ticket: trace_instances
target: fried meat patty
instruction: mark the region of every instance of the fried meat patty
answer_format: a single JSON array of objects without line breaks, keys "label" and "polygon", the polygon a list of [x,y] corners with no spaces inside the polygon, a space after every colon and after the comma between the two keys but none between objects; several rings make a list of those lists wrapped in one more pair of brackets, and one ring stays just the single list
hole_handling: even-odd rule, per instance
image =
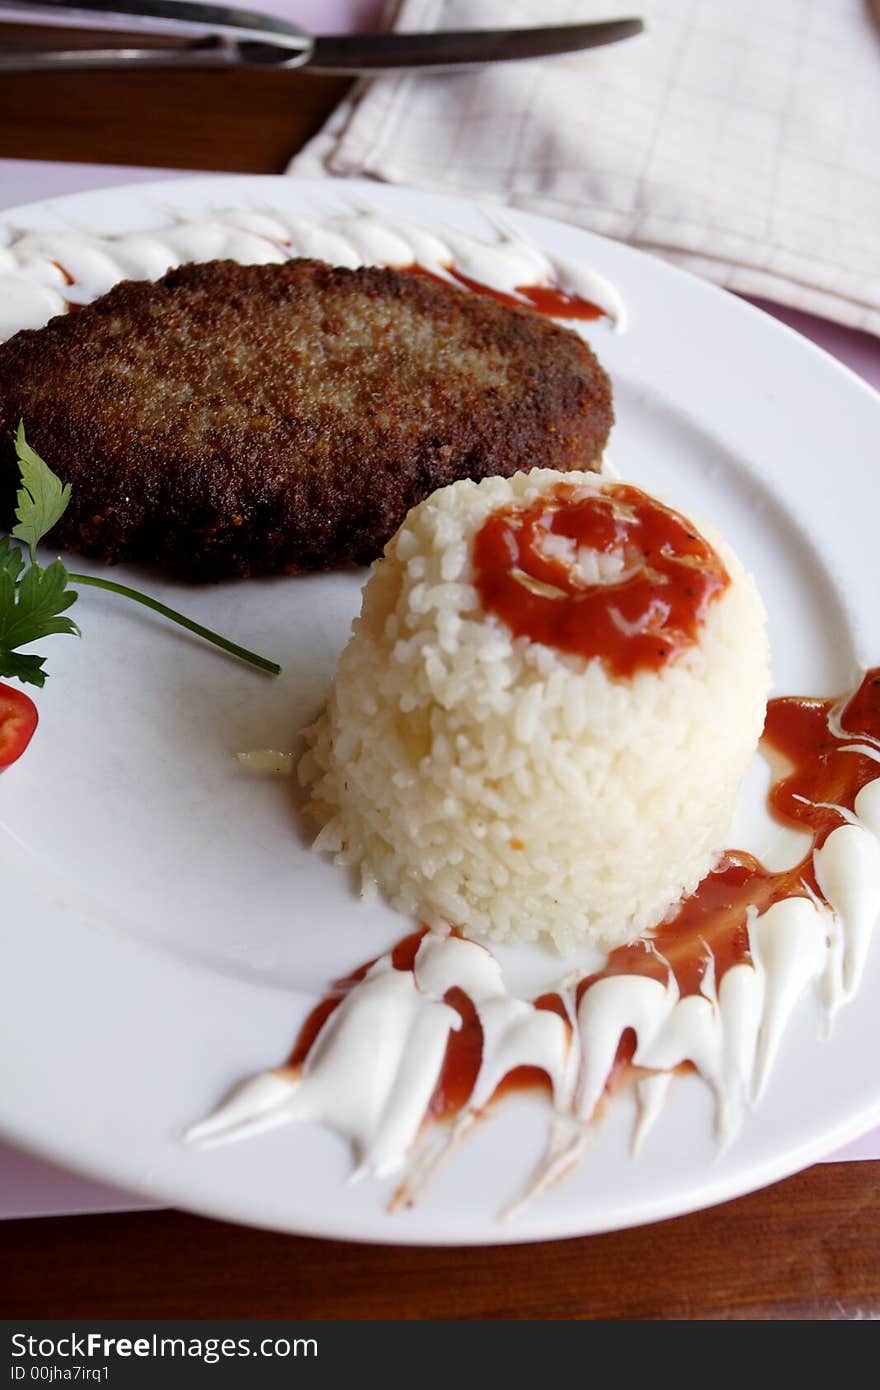
[{"label": "fried meat patty", "polygon": [[244,266],[228,261],[187,265],[154,282],[123,282],[90,306],[54,319],[43,329],[20,332],[0,347],[0,525],[11,526],[18,478],[12,437],[22,418],[30,442],[73,489],[70,507],[49,537],[54,544],[101,559],[155,562],[179,576],[195,580],[328,568],[374,560],[411,507],[442,484],[536,467],[587,468],[597,465],[613,420],[609,379],[582,339],[530,310],[509,307],[415,274],[378,268],[344,269],[301,258],[281,264]]}]

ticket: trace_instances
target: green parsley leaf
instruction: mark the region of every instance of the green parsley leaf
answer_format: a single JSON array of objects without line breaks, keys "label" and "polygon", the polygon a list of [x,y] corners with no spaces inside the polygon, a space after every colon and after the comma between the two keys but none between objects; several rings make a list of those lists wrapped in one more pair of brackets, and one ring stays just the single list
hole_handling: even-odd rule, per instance
[{"label": "green parsley leaf", "polygon": [[35,563],[35,549],[38,542],[58,521],[68,506],[71,495],[71,484],[63,484],[38,454],[26,441],[23,420],[18,427],[15,444],[22,485],[17,494],[16,516],[19,522],[12,530],[12,536],[29,546],[31,561]]},{"label": "green parsley leaf", "polygon": [[0,676],[17,678],[21,682],[41,687],[45,684],[44,657],[19,653],[18,648],[53,634],[80,634],[77,625],[69,618],[61,616],[76,600],[77,592],[69,587],[69,575],[61,561],[57,560],[44,569],[36,563],[35,548],[40,539],[58,520],[68,505],[71,489],[59,480],[27,442],[24,427],[20,423],[15,440],[22,485],[17,493],[16,524],[11,535],[27,544],[32,564],[26,568],[23,552],[5,536],[0,537]]},{"label": "green parsley leaf", "polygon": [[35,564],[31,565],[19,583],[13,607],[4,615],[0,602],[0,647],[14,649],[49,635],[62,633],[80,635],[79,628],[71,619],[59,616],[76,601],[77,592],[68,588],[68,573],[59,559],[44,569]]},{"label": "green parsley leaf", "polygon": [[11,545],[8,537],[0,535],[0,572],[9,573],[14,583],[18,578],[24,565],[24,559],[19,548]]},{"label": "green parsley leaf", "polygon": [[21,553],[9,547],[5,538],[0,543],[0,677],[15,677],[24,682],[42,686],[45,680],[43,669],[45,658],[23,656],[16,651],[21,646],[55,633],[79,634],[79,629],[71,619],[60,616],[77,598],[76,592],[68,587],[68,574],[62,563],[57,560],[44,570],[36,564],[31,565],[19,579],[22,563]]},{"label": "green parsley leaf", "polygon": [[20,654],[17,648],[52,634],[81,635],[78,626],[69,618],[60,616],[78,599],[71,583],[99,588],[137,602],[236,657],[274,676],[282,669],[277,664],[234,643],[141,592],[102,577],[69,573],[59,559],[43,569],[36,563],[36,545],[64,514],[71,497],[71,485],[62,483],[34,449],[27,443],[23,422],[18,427],[15,443],[22,485],[17,493],[16,524],[11,535],[29,546],[31,564],[26,570],[23,554],[6,536],[0,536],[0,677],[12,677],[42,687],[47,676],[43,669],[45,658]]},{"label": "green parsley leaf", "polygon": [[42,669],[46,658],[36,656],[10,652],[0,646],[0,676],[15,678],[24,684],[31,684],[39,688],[45,686],[46,674]]}]

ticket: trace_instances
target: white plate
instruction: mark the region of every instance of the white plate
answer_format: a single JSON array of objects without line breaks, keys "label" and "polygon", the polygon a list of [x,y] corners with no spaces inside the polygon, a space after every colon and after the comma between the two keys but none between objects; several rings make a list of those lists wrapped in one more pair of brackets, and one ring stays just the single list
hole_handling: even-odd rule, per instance
[{"label": "white plate", "polygon": [[[709,1090],[696,1078],[682,1079],[639,1160],[629,1158],[630,1102],[614,1104],[581,1168],[509,1225],[497,1219],[541,1152],[546,1104],[536,1096],[500,1103],[410,1212],[386,1213],[387,1185],[346,1183],[351,1158],[343,1141],[316,1127],[287,1127],[227,1148],[203,1151],[179,1143],[180,1130],[210,1110],[234,1082],[285,1057],[300,1023],[326,982],[386,947],[410,927],[386,907],[359,905],[342,873],[307,850],[298,833],[289,784],[242,776],[232,755],[255,746],[293,747],[297,731],[318,709],[359,599],[360,576],[337,575],[223,585],[195,592],[139,575],[160,597],[285,664],[277,683],[238,666],[109,596],[85,590],[76,608],[83,639],[52,638],[38,734],[24,759],[3,776],[0,795],[2,1129],[9,1139],[90,1175],[183,1208],[294,1232],[400,1243],[490,1243],[575,1235],[654,1220],[734,1197],[811,1163],[880,1120],[880,942],[875,942],[860,993],[824,1041],[814,1001],[799,1005],[765,1096],[728,1152],[715,1152]],[[880,663],[876,554],[878,398],[848,371],[773,320],[721,291],[618,244],[543,219],[510,213],[509,222],[546,250],[591,264],[614,281],[631,313],[629,331],[616,336],[602,320],[584,330],[613,377],[617,416],[611,455],[622,474],[717,523],[755,573],[769,609],[776,693],[828,695],[849,687],[859,666]],[[73,196],[3,214],[18,224],[122,231],[160,225],[168,208],[272,207],[314,212],[365,199],[390,215],[492,235],[482,212],[466,202],[368,184],[325,185],[247,176],[155,184]],[[776,833],[762,811],[766,776],[757,768],[745,791],[736,841],[772,853]]]}]

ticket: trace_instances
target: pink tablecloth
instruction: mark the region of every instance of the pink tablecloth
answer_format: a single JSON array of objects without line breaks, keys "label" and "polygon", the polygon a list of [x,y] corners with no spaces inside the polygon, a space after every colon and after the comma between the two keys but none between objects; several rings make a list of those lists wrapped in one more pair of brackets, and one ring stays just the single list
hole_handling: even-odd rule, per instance
[{"label": "pink tablecloth", "polygon": [[[0,1144],[0,1218],[133,1209],[144,1205],[141,1199],[88,1181]],[[179,171],[0,160],[0,210],[34,200],[101,186],[149,179],[187,176]],[[799,312],[763,303],[759,306],[796,329],[880,389],[880,340]],[[838,1159],[880,1159],[880,1128],[831,1157]],[[327,5],[321,26],[326,30],[332,28],[333,13],[341,7]],[[367,16],[376,10],[375,0],[365,0],[362,8]],[[263,6],[283,12],[284,4]]]}]

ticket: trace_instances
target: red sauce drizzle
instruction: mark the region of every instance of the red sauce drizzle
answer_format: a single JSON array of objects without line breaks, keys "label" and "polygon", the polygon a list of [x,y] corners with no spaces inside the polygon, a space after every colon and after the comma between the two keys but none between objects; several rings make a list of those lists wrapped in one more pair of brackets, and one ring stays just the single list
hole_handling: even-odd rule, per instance
[{"label": "red sauce drizzle", "polygon": [[[505,507],[490,514],[475,538],[473,556],[475,583],[485,610],[499,617],[514,634],[588,659],[599,656],[612,674],[627,678],[639,669],[656,670],[696,643],[710,604],[730,582],[718,555],[685,518],[630,485],[616,484],[594,492],[563,482],[527,507]],[[620,581],[588,585],[575,574],[568,559],[548,553],[550,536],[624,560]]]},{"label": "red sauce drizzle", "polygon": [[[785,770],[770,789],[767,802],[778,821],[809,833],[812,842],[800,863],[778,874],[767,870],[753,855],[729,850],[716,867],[664,923],[634,942],[611,952],[603,969],[582,979],[576,988],[576,1002],[599,979],[622,974],[640,974],[665,982],[671,969],[683,996],[699,992],[711,958],[717,985],[731,966],[750,962],[746,913],[754,906],[760,914],[781,899],[813,893],[821,898],[812,864],[812,854],[845,818],[835,806],[852,811],[859,790],[880,775],[878,762],[862,753],[846,751],[852,744],[867,739],[880,740],[880,667],[868,671],[857,691],[840,710],[841,739],[829,731],[829,719],[838,701],[788,697],[769,702],[763,739],[766,749],[785,763]],[[475,1005],[461,989],[452,988],[445,1001],[462,1015],[462,1028],[449,1034],[444,1063],[425,1118],[427,1122],[450,1120],[464,1109],[474,1088],[482,1057],[482,1031]],[[331,993],[315,1007],[302,1027],[288,1065],[302,1064],[325,1021],[373,964],[372,960],[333,986]],[[623,1031],[606,1087],[608,1093],[633,1071],[632,1060],[638,1039],[631,1028]],[[518,1067],[503,1078],[494,1097],[513,1090],[549,1086],[549,1078],[540,1068]],[[426,928],[407,935],[391,952],[395,969],[411,970]],[[568,1021],[566,1007],[559,994],[546,994],[534,1000],[534,1008],[552,1010]]]},{"label": "red sauce drizzle", "polygon": [[[729,850],[689,897],[681,903],[671,918],[645,936],[611,952],[603,968],[579,982],[576,995],[578,1003],[586,990],[599,979],[622,974],[642,975],[664,983],[671,969],[682,996],[699,993],[710,961],[714,958],[716,981],[734,964],[750,961],[745,914],[752,904],[763,912],[776,897],[789,896],[788,886],[774,882],[789,875],[770,875],[752,855]],[[793,870],[792,890],[798,889],[799,875]]]},{"label": "red sauce drizzle", "polygon": [[50,264],[54,265],[61,275],[66,286],[74,285],[74,278],[64,266],[57,260],[51,259]]},{"label": "red sauce drizzle", "polygon": [[462,1027],[449,1033],[443,1065],[428,1110],[429,1117],[436,1120],[452,1118],[464,1108],[473,1090],[481,1064],[483,1036],[477,1010],[468,995],[458,987],[448,990],[444,1001],[461,1015]]},{"label": "red sauce drizzle", "polygon": [[[602,317],[605,311],[594,303],[579,296],[567,293],[557,286],[529,285],[517,286],[514,294],[508,294],[469,277],[449,265],[447,274],[456,283],[470,291],[511,307],[530,308],[546,316],[559,319],[589,321]],[[407,273],[415,274],[442,284],[448,284],[449,280],[416,263],[400,268]]]}]

